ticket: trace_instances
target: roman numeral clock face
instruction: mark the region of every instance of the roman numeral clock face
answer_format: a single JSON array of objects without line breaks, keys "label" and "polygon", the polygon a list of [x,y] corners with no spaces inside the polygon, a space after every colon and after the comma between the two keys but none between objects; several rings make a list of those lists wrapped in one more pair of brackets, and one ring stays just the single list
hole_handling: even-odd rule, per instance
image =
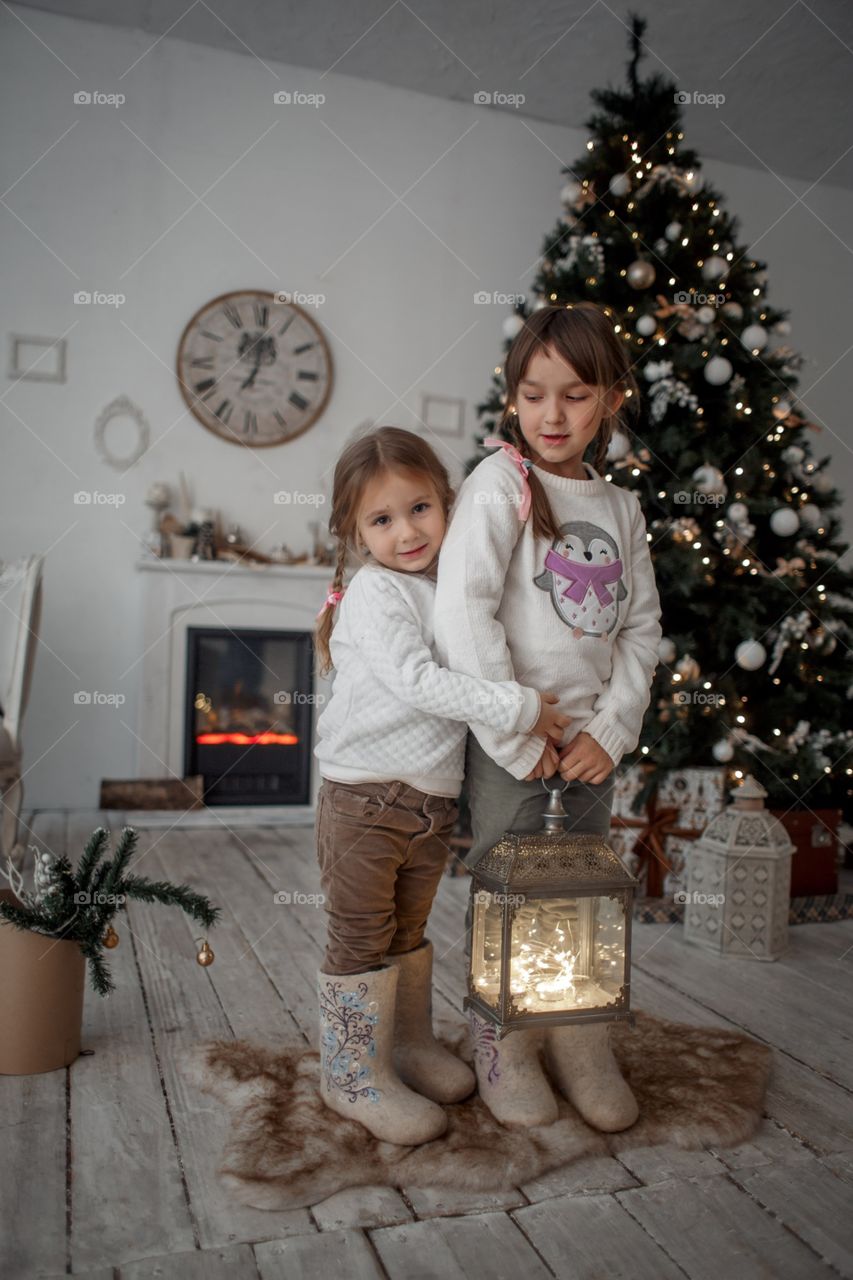
[{"label": "roman numeral clock face", "polygon": [[331,354],[322,332],[314,320],[294,303],[276,303],[274,293],[247,290],[219,296],[201,308],[186,326],[179,345],[177,371],[181,393],[190,410],[203,425],[227,441],[252,447],[282,444],[306,431],[317,419],[327,403],[332,383]]}]

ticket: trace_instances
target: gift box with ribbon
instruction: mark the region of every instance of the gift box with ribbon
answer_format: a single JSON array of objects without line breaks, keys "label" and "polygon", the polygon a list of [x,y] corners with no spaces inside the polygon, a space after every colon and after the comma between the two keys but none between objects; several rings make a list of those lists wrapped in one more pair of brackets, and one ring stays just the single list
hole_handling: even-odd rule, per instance
[{"label": "gift box with ribbon", "polygon": [[725,807],[725,786],[726,772],[724,768],[689,768],[669,771],[652,795],[644,814],[633,813],[632,804],[647,779],[646,766],[635,765],[616,778],[611,823],[611,847],[622,857],[631,873],[644,880],[646,897],[663,897],[665,878],[678,879],[683,871],[687,844],[701,835],[709,820]]}]

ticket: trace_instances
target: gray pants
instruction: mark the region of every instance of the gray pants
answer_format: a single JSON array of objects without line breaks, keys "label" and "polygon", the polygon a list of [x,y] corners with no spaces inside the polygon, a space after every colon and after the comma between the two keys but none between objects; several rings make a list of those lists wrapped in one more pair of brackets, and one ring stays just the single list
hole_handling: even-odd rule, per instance
[{"label": "gray pants", "polygon": [[[465,790],[471,815],[473,843],[464,860],[470,870],[505,832],[527,833],[540,830],[549,796],[541,779],[530,781],[518,780],[491,759],[480,745],[473,733],[468,731],[466,750]],[[566,787],[558,775],[544,781],[548,787],[565,787],[561,798],[568,818],[566,830],[609,835],[614,777],[613,771],[603,783],[594,785],[578,781],[572,782]],[[468,929],[468,955],[470,950],[471,907],[465,922]]]}]

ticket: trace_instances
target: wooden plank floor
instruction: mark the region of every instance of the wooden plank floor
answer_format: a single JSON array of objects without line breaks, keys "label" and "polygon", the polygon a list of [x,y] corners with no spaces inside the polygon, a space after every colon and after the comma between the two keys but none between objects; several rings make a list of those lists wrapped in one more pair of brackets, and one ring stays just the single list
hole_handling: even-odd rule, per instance
[{"label": "wooden plank floor", "polygon": [[[67,1070],[30,1077],[0,1077],[3,1158],[0,1167],[0,1274],[4,1277],[83,1275],[93,1280],[206,1280],[346,1275],[425,1280],[473,1276],[668,1279],[853,1277],[853,1010],[853,922],[793,927],[788,954],[776,964],[716,960],[681,943],[679,926],[635,925],[634,1006],[673,1020],[742,1029],[774,1048],[774,1068],[762,1131],[743,1148],[687,1152],[660,1146],[575,1163],[503,1195],[472,1196],[417,1187],[347,1191],[312,1209],[269,1213],[232,1204],[214,1174],[227,1125],[218,1104],[186,1085],[175,1066],[177,1050],[209,1037],[245,1037],[269,1044],[315,1044],[314,983],[326,926],[322,909],[297,899],[320,890],[310,827],[229,828],[225,810],[213,828],[140,827],[138,872],[190,883],[223,907],[223,921],[211,936],[217,962],[205,971],[194,963],[196,929],[179,911],[135,905],[119,923],[122,942],[111,958],[119,990],[106,1001],[86,991],[83,1055]],[[436,954],[435,1018],[457,1018],[463,992],[463,933],[467,880],[444,879],[429,928]],[[28,841],[77,858],[89,833],[99,823],[120,831],[124,815],[41,813],[27,816]]]}]

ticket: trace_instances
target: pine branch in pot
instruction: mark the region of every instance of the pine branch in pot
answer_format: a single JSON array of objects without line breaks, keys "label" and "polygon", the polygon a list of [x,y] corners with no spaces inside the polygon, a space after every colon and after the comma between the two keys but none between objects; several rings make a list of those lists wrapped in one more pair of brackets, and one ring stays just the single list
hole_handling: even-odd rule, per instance
[{"label": "pine branch in pot", "polygon": [[[0,1074],[19,1075],[42,1073],[71,1064],[80,1052],[86,966],[88,962],[91,987],[104,997],[116,988],[103,954],[120,943],[112,922],[131,900],[176,905],[207,929],[215,925],[221,909],[188,887],[127,873],[139,834],[129,826],[122,831],[114,856],[109,859],[109,834],[103,827],[94,831],[75,870],[67,857],[35,851],[34,890],[25,891],[22,875],[9,860],[4,874],[12,887],[0,893]],[[197,958],[202,965],[211,963],[212,953],[206,942]]]}]

